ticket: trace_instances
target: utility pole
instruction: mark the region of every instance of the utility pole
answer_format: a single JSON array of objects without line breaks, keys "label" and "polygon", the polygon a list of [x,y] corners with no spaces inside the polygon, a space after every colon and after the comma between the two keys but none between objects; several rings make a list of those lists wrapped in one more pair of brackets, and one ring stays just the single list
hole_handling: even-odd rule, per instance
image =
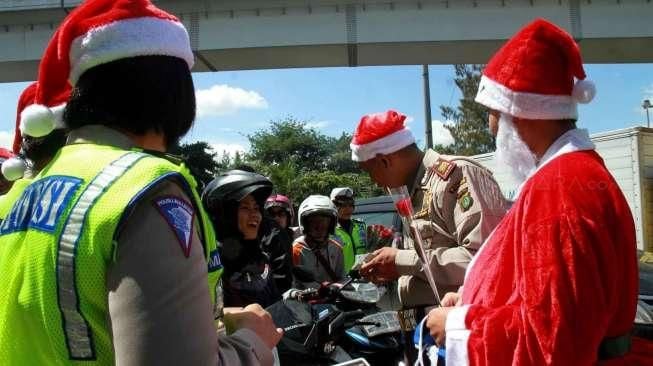
[{"label": "utility pole", "polygon": [[430,93],[429,76],[429,71],[428,64],[423,64],[423,80],[424,98],[425,120],[426,148],[433,148],[432,122],[431,113]]},{"label": "utility pole", "polygon": [[647,127],[650,128],[650,121],[649,112],[649,108],[653,107],[649,99],[647,99],[643,101],[642,107],[646,110],[647,122]]}]

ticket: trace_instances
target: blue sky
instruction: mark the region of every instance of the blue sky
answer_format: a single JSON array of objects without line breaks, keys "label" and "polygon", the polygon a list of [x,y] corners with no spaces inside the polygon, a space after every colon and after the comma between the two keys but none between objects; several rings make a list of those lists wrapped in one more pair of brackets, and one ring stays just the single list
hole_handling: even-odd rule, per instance
[{"label": "blue sky", "polygon": [[[247,135],[268,126],[269,121],[291,115],[301,120],[305,120],[325,134],[337,136],[344,132],[352,132],[361,115],[393,108],[409,116],[409,126],[420,142],[424,143],[424,117],[421,66],[394,66],[386,67],[328,68],[268,70],[204,73],[193,74],[198,98],[198,119],[185,141],[205,140],[219,151],[247,150],[248,146]],[[604,64],[600,65],[586,65],[586,72],[597,86],[597,95],[592,103],[580,106],[580,127],[587,128],[593,133],[646,124],[646,115],[641,106],[643,98],[653,99],[653,64]],[[446,132],[441,126],[440,105],[457,105],[460,94],[453,83],[454,71],[452,66],[430,66],[431,100],[435,142],[448,142]],[[27,83],[0,83],[0,112],[3,117],[0,121],[0,146],[7,147],[13,137],[16,101]]]}]

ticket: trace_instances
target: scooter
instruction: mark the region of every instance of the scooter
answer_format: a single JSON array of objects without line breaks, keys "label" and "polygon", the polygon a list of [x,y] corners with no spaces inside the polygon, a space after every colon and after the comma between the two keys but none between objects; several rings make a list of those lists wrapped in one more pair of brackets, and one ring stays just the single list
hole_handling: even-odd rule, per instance
[{"label": "scooter", "polygon": [[283,300],[267,308],[278,326],[284,329],[284,336],[278,346],[279,356],[282,364],[298,365],[303,364],[317,365],[347,362],[353,357],[365,358],[373,365],[394,364],[387,361],[401,354],[401,345],[397,338],[399,324],[396,315],[391,312],[379,312],[375,305],[381,295],[375,285],[360,281],[356,273],[351,273],[348,279],[342,283],[327,283],[317,284],[309,271],[300,266],[293,269],[296,281],[294,288],[285,292]]}]

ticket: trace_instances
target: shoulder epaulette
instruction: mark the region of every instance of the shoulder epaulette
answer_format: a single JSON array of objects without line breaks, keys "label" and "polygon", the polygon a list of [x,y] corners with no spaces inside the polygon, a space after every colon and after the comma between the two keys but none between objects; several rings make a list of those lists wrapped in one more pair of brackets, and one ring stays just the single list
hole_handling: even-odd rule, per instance
[{"label": "shoulder epaulette", "polygon": [[443,180],[447,180],[457,165],[453,161],[447,160],[439,157],[436,161],[429,169]]}]

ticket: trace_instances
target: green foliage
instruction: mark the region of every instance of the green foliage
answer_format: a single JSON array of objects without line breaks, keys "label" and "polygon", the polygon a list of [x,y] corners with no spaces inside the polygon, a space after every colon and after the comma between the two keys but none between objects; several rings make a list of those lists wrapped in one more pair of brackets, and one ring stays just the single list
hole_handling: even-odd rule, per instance
[{"label": "green foliage", "polygon": [[376,196],[384,192],[373,184],[367,174],[361,172],[356,163],[352,162],[350,147],[351,135],[344,133],[337,138],[327,136],[312,128],[307,127],[307,122],[298,120],[290,116],[284,119],[272,121],[268,129],[258,131],[248,137],[250,142],[250,152],[244,160],[273,181],[276,192],[288,195],[297,205],[310,194],[329,195],[332,188],[343,186],[352,187],[359,197]]},{"label": "green foliage", "polygon": [[207,142],[199,141],[191,143],[178,145],[171,149],[172,154],[181,156],[184,160],[191,173],[195,178],[200,186],[204,186],[211,181],[216,173],[224,168],[224,159],[219,162],[216,160],[217,154]]},{"label": "green foliage", "polygon": [[314,129],[306,128],[306,122],[300,121],[292,117],[288,117],[282,120],[271,121],[269,129],[258,131],[248,137],[251,148],[248,158],[252,161],[256,161],[265,164],[275,165],[287,162],[294,163],[302,171],[318,170],[324,168],[330,152],[328,148],[332,143],[329,137],[320,134]]},{"label": "green foliage", "polygon": [[457,107],[455,109],[448,106],[440,106],[441,113],[445,120],[453,123],[445,126],[451,133],[454,142],[449,149],[439,150],[447,153],[459,155],[472,155],[490,152],[494,151],[495,147],[493,138],[489,131],[487,124],[488,116],[488,109],[474,101],[480,81],[483,65],[470,65],[460,64],[454,65],[456,78],[454,80],[456,86],[460,89],[462,96]]}]

